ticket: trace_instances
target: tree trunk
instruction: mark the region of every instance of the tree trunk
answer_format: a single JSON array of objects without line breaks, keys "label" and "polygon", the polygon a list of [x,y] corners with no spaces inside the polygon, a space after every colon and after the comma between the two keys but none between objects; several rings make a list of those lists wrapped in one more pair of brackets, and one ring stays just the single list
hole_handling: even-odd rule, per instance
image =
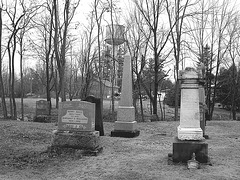
[{"label": "tree trunk", "polygon": [[16,103],[15,98],[15,64],[14,66],[15,62],[15,58],[16,44],[16,33],[13,37],[13,42],[14,40],[13,44],[12,59],[12,79],[11,83],[12,81],[12,85],[11,88],[12,86],[11,92],[12,96],[13,110],[13,119],[17,119]]},{"label": "tree trunk", "polygon": [[179,112],[178,114],[179,110],[178,111],[179,108],[179,103],[180,99],[179,98],[180,89],[179,85],[180,87],[179,80],[176,80],[175,91],[176,95],[175,93],[175,121],[178,121],[179,119],[179,114],[178,116]]},{"label": "tree trunk", "polygon": [[5,98],[5,94],[3,81],[2,74],[2,8],[0,8],[0,93],[2,102],[2,106],[3,114],[4,118],[7,118],[7,108]]},{"label": "tree trunk", "polygon": [[[101,16],[98,16],[97,9],[97,1],[95,0],[94,3],[95,17],[97,24],[97,35],[98,51],[98,63],[99,71],[98,69],[99,84],[100,90],[99,94],[100,98],[100,107],[102,112],[103,104],[103,90],[102,75],[102,71],[101,54],[101,45],[100,36],[101,24],[102,16],[104,12],[103,10],[100,15]],[[101,118],[103,117],[98,117]]]},{"label": "tree trunk", "polygon": [[159,100],[160,114],[160,120],[164,121],[162,120],[164,120],[163,111],[162,105],[161,102],[161,97],[159,95]]},{"label": "tree trunk", "polygon": [[[51,20],[50,24],[49,37],[49,42],[47,51],[46,56],[46,68],[45,66],[46,70],[46,89],[47,101],[49,101],[50,107],[49,111],[51,114],[51,107],[52,109],[51,102],[50,86],[50,77],[49,68],[50,70],[49,66],[50,56],[52,44],[52,40],[53,24],[53,12],[51,12]],[[52,10],[54,9],[54,5],[52,3]]]},{"label": "tree trunk", "polygon": [[236,97],[237,99],[236,94],[237,94],[236,91],[237,85],[236,81],[237,73],[235,71],[236,68],[234,67],[236,67],[234,61],[233,63],[232,78],[231,77],[232,81],[232,90],[231,97],[232,95],[231,102],[231,106],[232,104],[231,108],[232,116],[233,120],[236,120]]},{"label": "tree trunk", "polygon": [[159,120],[157,112],[157,104],[158,88],[158,75],[159,69],[158,71],[159,66],[159,62],[158,64],[159,59],[157,47],[157,27],[156,27],[153,33],[154,35],[154,87],[153,94],[154,92],[153,97],[153,115],[156,115],[157,120]]},{"label": "tree trunk", "polygon": [[58,88],[58,84],[57,75],[57,70],[55,70],[55,89],[56,103],[56,108],[60,107],[59,106],[59,95],[58,90],[59,92]]},{"label": "tree trunk", "polygon": [[21,119],[24,120],[24,107],[23,100],[24,94],[23,79],[23,37],[24,36],[20,35],[20,70],[21,86]]},{"label": "tree trunk", "polygon": [[140,99],[139,98],[140,104],[140,109],[142,120],[143,123],[144,121],[144,117],[143,108],[142,95],[141,90],[140,79],[138,78],[140,78],[138,74],[137,79],[138,92]]},{"label": "tree trunk", "polygon": [[65,86],[65,68],[63,67],[61,67],[59,73],[59,90],[61,98],[62,103],[63,102],[66,101]]},{"label": "tree trunk", "polygon": [[12,59],[11,55],[10,44],[11,39],[9,39],[8,44],[8,48],[7,46],[9,61],[9,65],[8,69],[9,67],[9,73],[8,71],[9,77],[8,82],[9,88],[8,86],[9,90],[9,95],[8,93],[9,97],[10,111],[10,117],[13,118],[13,110],[12,95],[11,91],[12,87],[12,64],[11,66],[12,60],[10,59]]}]

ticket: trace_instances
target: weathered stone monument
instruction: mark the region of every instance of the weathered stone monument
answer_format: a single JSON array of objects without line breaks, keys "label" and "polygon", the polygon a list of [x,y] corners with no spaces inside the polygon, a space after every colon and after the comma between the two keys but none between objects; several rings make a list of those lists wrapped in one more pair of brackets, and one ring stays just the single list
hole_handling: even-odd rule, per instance
[{"label": "weathered stone monument", "polygon": [[180,117],[180,124],[177,129],[178,135],[173,144],[173,155],[172,157],[174,162],[186,162],[192,158],[192,154],[195,153],[196,157],[196,160],[203,163],[208,161],[208,144],[205,143],[203,135],[203,131],[200,125],[200,109],[199,104],[200,100],[199,91],[199,74],[195,69],[191,68],[186,68],[184,71],[180,71],[181,89],[181,94]]},{"label": "weathered stone monument", "polygon": [[50,118],[51,120],[50,115],[51,113],[50,102],[45,100],[38,100],[40,101],[36,101],[36,114],[33,121],[36,122],[50,122]]},{"label": "weathered stone monument", "polygon": [[205,68],[203,63],[200,63],[197,69],[198,69],[199,81],[199,99],[200,115],[200,126],[203,131],[203,137],[207,139],[209,138],[208,135],[205,134],[206,118],[205,113],[206,115],[207,107],[205,101],[205,91],[204,87],[205,83]]},{"label": "weathered stone monument", "polygon": [[99,152],[102,148],[100,142],[99,131],[95,131],[95,104],[90,102],[82,101],[67,101],[59,103],[58,116],[58,130],[54,132],[53,137],[52,143],[52,147],[68,148],[72,148],[85,150],[95,152]]},{"label": "weathered stone monument", "polygon": [[119,103],[119,105],[117,113],[117,120],[114,125],[114,129],[111,133],[111,136],[120,137],[134,137],[138,136],[140,132],[137,128],[137,123],[135,119],[135,109],[133,105],[133,101],[132,94],[133,94],[132,89],[132,72],[131,59],[130,54],[126,54],[124,58],[123,73],[122,84],[121,95]]},{"label": "weathered stone monument", "polygon": [[203,80],[200,79],[199,86],[199,100],[200,116],[200,126],[203,132],[203,137],[205,137],[205,123],[206,125],[205,118],[205,113],[206,109],[205,98],[205,93],[204,84]]}]

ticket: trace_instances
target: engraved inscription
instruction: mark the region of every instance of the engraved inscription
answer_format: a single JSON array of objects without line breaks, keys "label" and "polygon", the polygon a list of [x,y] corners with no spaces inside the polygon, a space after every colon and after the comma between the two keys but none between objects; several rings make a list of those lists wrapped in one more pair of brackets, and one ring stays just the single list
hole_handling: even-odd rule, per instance
[{"label": "engraved inscription", "polygon": [[81,110],[67,110],[67,114],[64,116],[62,116],[62,122],[67,123],[80,123],[87,124],[88,122],[88,118],[84,116],[83,111]]}]

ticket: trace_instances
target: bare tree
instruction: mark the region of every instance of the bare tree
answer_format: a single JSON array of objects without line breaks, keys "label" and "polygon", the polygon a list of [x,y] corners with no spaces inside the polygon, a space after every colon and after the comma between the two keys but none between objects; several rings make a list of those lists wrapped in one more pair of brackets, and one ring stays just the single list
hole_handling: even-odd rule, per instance
[{"label": "bare tree", "polygon": [[239,21],[239,14],[237,14],[232,17],[229,25],[227,29],[228,35],[229,35],[227,43],[228,53],[229,56],[231,60],[232,68],[231,75],[231,79],[229,80],[231,83],[231,93],[230,91],[231,99],[231,109],[232,119],[235,120],[236,120],[236,103],[238,88],[238,84],[239,82],[238,77],[239,79],[237,70],[239,67],[238,68],[236,67],[240,65],[236,62],[238,57],[240,57],[239,50],[240,46],[239,41],[240,41],[239,30],[240,26]]},{"label": "bare tree", "polygon": [[137,8],[141,13],[144,19],[144,23],[148,26],[148,31],[151,31],[150,44],[150,48],[151,48],[153,52],[154,62],[154,82],[153,97],[151,93],[149,95],[150,99],[153,103],[153,113],[156,117],[158,120],[157,109],[158,91],[159,83],[159,79],[158,75],[159,71],[163,66],[166,59],[167,58],[160,58],[160,56],[164,54],[163,53],[164,48],[168,41],[170,34],[171,31],[164,26],[163,22],[160,21],[161,16],[164,12],[164,10],[165,0],[151,0],[153,1],[141,0],[139,1],[135,0],[134,2]]},{"label": "bare tree", "polygon": [[[103,84],[102,80],[103,76],[102,71],[103,68],[101,60],[102,60],[101,54],[101,50],[102,44],[100,38],[102,37],[100,37],[102,33],[102,29],[101,27],[102,23],[103,15],[106,10],[101,0],[94,0],[94,7],[95,19],[97,26],[97,34],[98,58],[98,74],[100,89],[100,95],[101,103],[101,107],[103,107]],[[100,8],[100,13],[99,11]]]},{"label": "bare tree", "polygon": [[94,28],[96,24],[94,18],[95,16],[93,11],[91,11],[89,17],[89,24],[86,26],[85,27],[82,35],[81,36],[81,44],[79,60],[79,65],[81,76],[81,88],[80,97],[81,99],[85,99],[89,94],[92,83],[93,77],[93,68],[94,62],[97,58],[97,49],[94,49],[94,46],[93,46],[97,39],[97,35],[96,37],[94,33]]},{"label": "bare tree", "polygon": [[[209,106],[209,120],[211,120],[213,115],[214,107],[216,99],[217,82],[219,73],[220,66],[224,58],[226,51],[227,53],[227,48],[225,47],[224,49],[224,41],[226,31],[229,24],[234,13],[234,9],[230,7],[229,9],[229,2],[228,0],[224,0],[220,6],[219,5],[215,3],[216,7],[212,14],[212,18],[211,20],[212,24],[211,29],[212,37],[211,48],[212,52],[211,55],[215,54],[214,53],[213,50],[216,45],[216,57],[212,57],[212,58],[216,58],[216,68],[215,72],[214,85],[212,99],[211,103]],[[217,42],[217,44],[214,43]]]},{"label": "bare tree", "polygon": [[50,103],[50,108],[51,106],[51,97],[50,93],[54,83],[52,82],[54,73],[53,66],[54,55],[53,40],[53,3],[48,1],[48,2],[43,5],[45,6],[42,6],[42,13],[39,13],[39,16],[36,16],[32,23],[33,26],[35,26],[34,31],[37,35],[37,41],[35,35],[33,38],[29,37],[31,40],[32,49],[36,58],[40,59],[43,63],[45,74],[43,81],[44,87],[45,85],[47,99]]},{"label": "bare tree", "polygon": [[[26,13],[22,20],[22,28],[20,30],[19,35],[17,35],[17,37],[19,45],[20,64],[20,71],[21,89],[21,115],[22,121],[24,118],[24,107],[23,103],[24,91],[23,85],[24,87],[23,76],[23,60],[24,52],[26,51],[25,46],[24,40],[25,34],[33,27],[29,25],[32,19],[37,13],[37,11],[40,7],[40,5],[37,6],[33,7],[29,7],[31,8],[31,11],[29,11],[28,9],[28,13]],[[23,11],[27,11],[25,8],[27,7],[23,4],[25,2],[21,2],[21,6],[23,7]]]},{"label": "bare tree", "polygon": [[66,85],[65,80],[65,76],[66,56],[66,50],[67,38],[69,26],[75,13],[75,11],[79,4],[80,0],[78,0],[75,2],[71,4],[71,0],[66,0],[64,4],[63,15],[63,22],[61,25],[60,18],[59,7],[58,2],[57,0],[53,0],[54,18],[54,48],[55,56],[57,64],[58,74],[59,76],[58,91],[56,99],[57,99],[57,105],[58,103],[58,99],[60,92],[61,94],[62,101],[66,101],[65,86]]},{"label": "bare tree", "polygon": [[[18,118],[17,117],[16,105],[15,98],[15,91],[14,93],[15,85],[15,54],[17,47],[17,41],[18,33],[19,33],[21,29],[23,31],[28,26],[29,22],[35,14],[36,10],[40,7],[31,4],[27,7],[24,0],[18,0],[20,1],[15,1],[12,8],[6,8],[6,10],[5,11],[10,21],[10,25],[6,25],[6,27],[10,33],[9,38],[7,43],[7,47],[9,62],[9,88],[11,92],[10,93],[10,107],[11,117],[14,119]],[[21,12],[19,14],[19,8],[21,8]],[[24,34],[23,32],[22,35]]]},{"label": "bare tree", "polygon": [[3,69],[2,65],[3,61],[2,63],[3,58],[2,51],[2,26],[3,28],[2,13],[3,4],[1,1],[0,14],[0,93],[2,102],[2,106],[3,114],[4,118],[7,118],[7,108],[5,98],[5,93],[3,80],[2,73],[3,75],[2,69]]},{"label": "bare tree", "polygon": [[175,87],[175,120],[178,120],[178,114],[179,94],[179,84],[178,75],[179,67],[181,59],[180,58],[182,42],[183,28],[183,24],[186,14],[186,10],[189,5],[189,1],[191,0],[187,0],[182,4],[181,5],[181,0],[175,0],[174,6],[169,3],[169,0],[166,0],[166,8],[168,15],[170,28],[171,30],[171,37],[173,46],[175,63],[175,76],[174,76],[176,84]]}]

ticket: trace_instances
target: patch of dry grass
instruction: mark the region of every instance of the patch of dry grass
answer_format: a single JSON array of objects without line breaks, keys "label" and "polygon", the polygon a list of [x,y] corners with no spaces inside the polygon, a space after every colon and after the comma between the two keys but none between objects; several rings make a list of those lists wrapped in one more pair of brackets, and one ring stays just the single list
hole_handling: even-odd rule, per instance
[{"label": "patch of dry grass", "polygon": [[40,123],[12,121],[0,121],[0,179],[63,179],[96,179],[105,180],[134,179],[146,180],[156,179],[238,179],[240,176],[239,170],[240,166],[239,162],[240,158],[239,151],[240,147],[239,134],[240,122],[236,121],[212,121],[207,123],[206,132],[211,138],[206,141],[210,147],[208,149],[212,167],[206,164],[202,164],[200,169],[193,171],[189,171],[185,164],[176,164],[168,163],[167,155],[172,152],[172,147],[173,139],[176,135],[179,122],[169,121],[164,121],[141,123],[137,124],[140,131],[140,136],[133,138],[128,138],[110,137],[111,130],[113,130],[114,123],[104,122],[105,136],[101,137],[103,152],[97,156],[77,156],[76,150],[66,150],[66,152],[56,152],[49,157],[48,148],[51,144],[51,140],[52,130],[56,129],[55,125],[51,123]]},{"label": "patch of dry grass", "polygon": [[[116,113],[112,114],[108,114],[109,110],[104,110],[104,126],[105,136],[101,137],[103,152],[97,156],[87,157],[78,156],[76,150],[71,150],[49,153],[49,147],[51,144],[52,131],[57,128],[55,123],[41,123],[17,121],[5,120],[0,120],[0,179],[64,179],[99,179],[105,180],[134,179],[146,180],[155,179],[239,179],[240,157],[240,137],[239,132],[240,126],[240,122],[236,121],[213,121],[207,122],[206,133],[210,138],[207,142],[209,146],[209,155],[212,166],[202,164],[200,169],[192,172],[187,169],[185,164],[169,164],[167,155],[172,152],[172,146],[173,138],[176,137],[178,122],[171,119],[174,114],[173,109],[169,108],[166,111],[166,115],[169,120],[165,121],[138,123],[137,125],[140,132],[140,136],[135,138],[126,138],[110,137],[111,132],[114,128],[114,122],[116,119]],[[26,114],[35,114],[35,101],[32,101],[25,105],[25,110]],[[229,112],[221,110],[215,113],[216,119],[220,120],[229,117]],[[56,108],[55,111],[55,116],[57,113]]]}]

